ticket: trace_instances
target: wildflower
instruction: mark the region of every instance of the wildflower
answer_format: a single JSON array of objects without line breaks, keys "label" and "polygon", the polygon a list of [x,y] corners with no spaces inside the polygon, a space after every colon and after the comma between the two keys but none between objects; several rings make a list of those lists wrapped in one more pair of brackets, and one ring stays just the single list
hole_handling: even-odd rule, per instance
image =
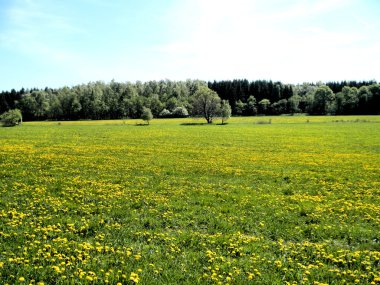
[{"label": "wildflower", "polygon": [[282,262],[278,260],[276,260],[275,263],[276,267],[280,268],[282,266]]},{"label": "wildflower", "polygon": [[131,272],[130,277],[129,279],[133,282],[137,284],[139,282],[139,278],[138,274],[137,274],[133,272]]}]

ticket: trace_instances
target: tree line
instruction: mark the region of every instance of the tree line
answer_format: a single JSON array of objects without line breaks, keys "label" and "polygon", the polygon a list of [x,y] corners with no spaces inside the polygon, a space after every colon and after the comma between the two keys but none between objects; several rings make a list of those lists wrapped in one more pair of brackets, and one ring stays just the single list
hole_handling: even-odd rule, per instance
[{"label": "tree line", "polygon": [[380,114],[380,85],[373,81],[362,81],[315,83],[307,83],[296,85],[286,84],[264,80],[251,81],[245,80],[237,80],[206,82],[198,80],[176,81],[162,80],[161,81],[137,82],[133,83],[129,82],[123,83],[112,81],[108,83],[100,82],[92,82],[71,87],[36,89],[27,89],[4,91],[0,92],[0,114],[13,109],[21,110],[24,120],[58,120],[103,119],[140,118],[146,108],[150,109],[154,117],[185,117],[194,113],[194,95],[202,88],[208,88],[216,93],[222,101],[228,102],[231,107],[232,115],[272,115],[302,113],[317,115],[372,114]]},{"label": "tree line", "polygon": [[[380,100],[379,85],[374,81],[349,81],[320,83],[306,83],[295,85],[288,85],[280,82],[264,81],[232,80],[234,81],[216,81],[208,83],[209,88],[217,92],[222,99],[228,100],[232,108],[233,115],[245,115],[270,114],[274,115],[285,114],[304,113],[316,115],[324,115],[328,114],[335,115],[364,114],[380,114]],[[329,92],[327,94],[321,91]]]}]

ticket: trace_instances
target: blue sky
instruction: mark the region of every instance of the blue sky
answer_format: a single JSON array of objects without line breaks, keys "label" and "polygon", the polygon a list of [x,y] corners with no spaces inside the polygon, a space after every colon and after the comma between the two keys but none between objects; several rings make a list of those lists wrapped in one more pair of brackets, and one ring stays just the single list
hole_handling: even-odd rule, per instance
[{"label": "blue sky", "polygon": [[107,82],[113,79],[117,81],[180,80],[192,79],[215,80],[246,78],[250,80],[263,79],[279,80],[286,83],[295,83],[338,80],[380,80],[380,1],[376,0],[161,0],[64,0],[0,0],[0,90],[5,90],[36,87],[61,87],[101,80]]}]

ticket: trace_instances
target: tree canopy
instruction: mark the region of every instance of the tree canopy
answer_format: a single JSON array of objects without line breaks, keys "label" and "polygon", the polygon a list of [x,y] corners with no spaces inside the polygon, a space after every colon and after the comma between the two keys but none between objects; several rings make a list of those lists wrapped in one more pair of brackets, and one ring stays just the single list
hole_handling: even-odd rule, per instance
[{"label": "tree canopy", "polygon": [[348,82],[307,83],[292,85],[263,80],[251,81],[241,80],[206,82],[197,80],[177,81],[164,80],[132,83],[128,82],[123,83],[112,81],[108,83],[100,82],[92,82],[71,87],[36,89],[25,89],[0,92],[0,114],[13,109],[18,109],[22,112],[24,120],[57,120],[102,119],[141,118],[144,107],[151,109],[153,117],[185,117],[187,112],[195,115],[194,98],[199,96],[199,91],[215,92],[223,100],[227,100],[231,107],[232,115],[242,116],[305,113],[322,115],[327,114],[380,114],[380,85],[373,81],[361,82],[352,81]]},{"label": "tree canopy", "polygon": [[206,119],[207,123],[212,123],[214,118],[219,115],[220,111],[220,104],[221,100],[217,93],[205,86],[201,86],[197,92],[194,95],[192,99],[192,111],[193,115],[197,116],[201,116]]},{"label": "tree canopy", "polygon": [[228,102],[227,100],[222,100],[221,104],[220,115],[220,116],[222,120],[222,124],[226,124],[225,123],[231,116],[231,107]]},{"label": "tree canopy", "polygon": [[147,122],[148,126],[150,122],[153,118],[153,116],[151,110],[149,108],[143,107],[142,116],[141,114],[141,119]]},{"label": "tree canopy", "polygon": [[4,127],[9,127],[15,126],[21,124],[22,120],[22,115],[20,110],[18,109],[14,109],[3,113],[0,117],[0,121]]}]

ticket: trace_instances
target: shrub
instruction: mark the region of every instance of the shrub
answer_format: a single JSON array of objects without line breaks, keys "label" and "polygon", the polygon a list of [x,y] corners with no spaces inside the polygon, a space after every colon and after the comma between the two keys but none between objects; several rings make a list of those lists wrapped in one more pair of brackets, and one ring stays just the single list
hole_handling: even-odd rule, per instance
[{"label": "shrub", "polygon": [[222,125],[224,125],[227,120],[231,117],[231,106],[230,106],[228,101],[227,100],[223,100],[222,103],[220,113],[222,121]]},{"label": "shrub", "polygon": [[22,115],[20,110],[18,109],[12,109],[14,110],[10,110],[4,113],[0,116],[0,120],[5,127],[10,127],[18,125],[22,123]]},{"label": "shrub", "polygon": [[151,110],[149,108],[145,108],[144,106],[143,111],[141,117],[142,120],[146,121],[149,126],[150,119],[151,121],[153,118],[153,116]]},{"label": "shrub", "polygon": [[164,118],[171,117],[172,113],[168,110],[167,109],[163,109],[160,113],[159,116]]},{"label": "shrub", "polygon": [[174,117],[181,118],[188,117],[189,115],[189,114],[186,108],[184,107],[177,107],[173,110],[172,115]]}]

